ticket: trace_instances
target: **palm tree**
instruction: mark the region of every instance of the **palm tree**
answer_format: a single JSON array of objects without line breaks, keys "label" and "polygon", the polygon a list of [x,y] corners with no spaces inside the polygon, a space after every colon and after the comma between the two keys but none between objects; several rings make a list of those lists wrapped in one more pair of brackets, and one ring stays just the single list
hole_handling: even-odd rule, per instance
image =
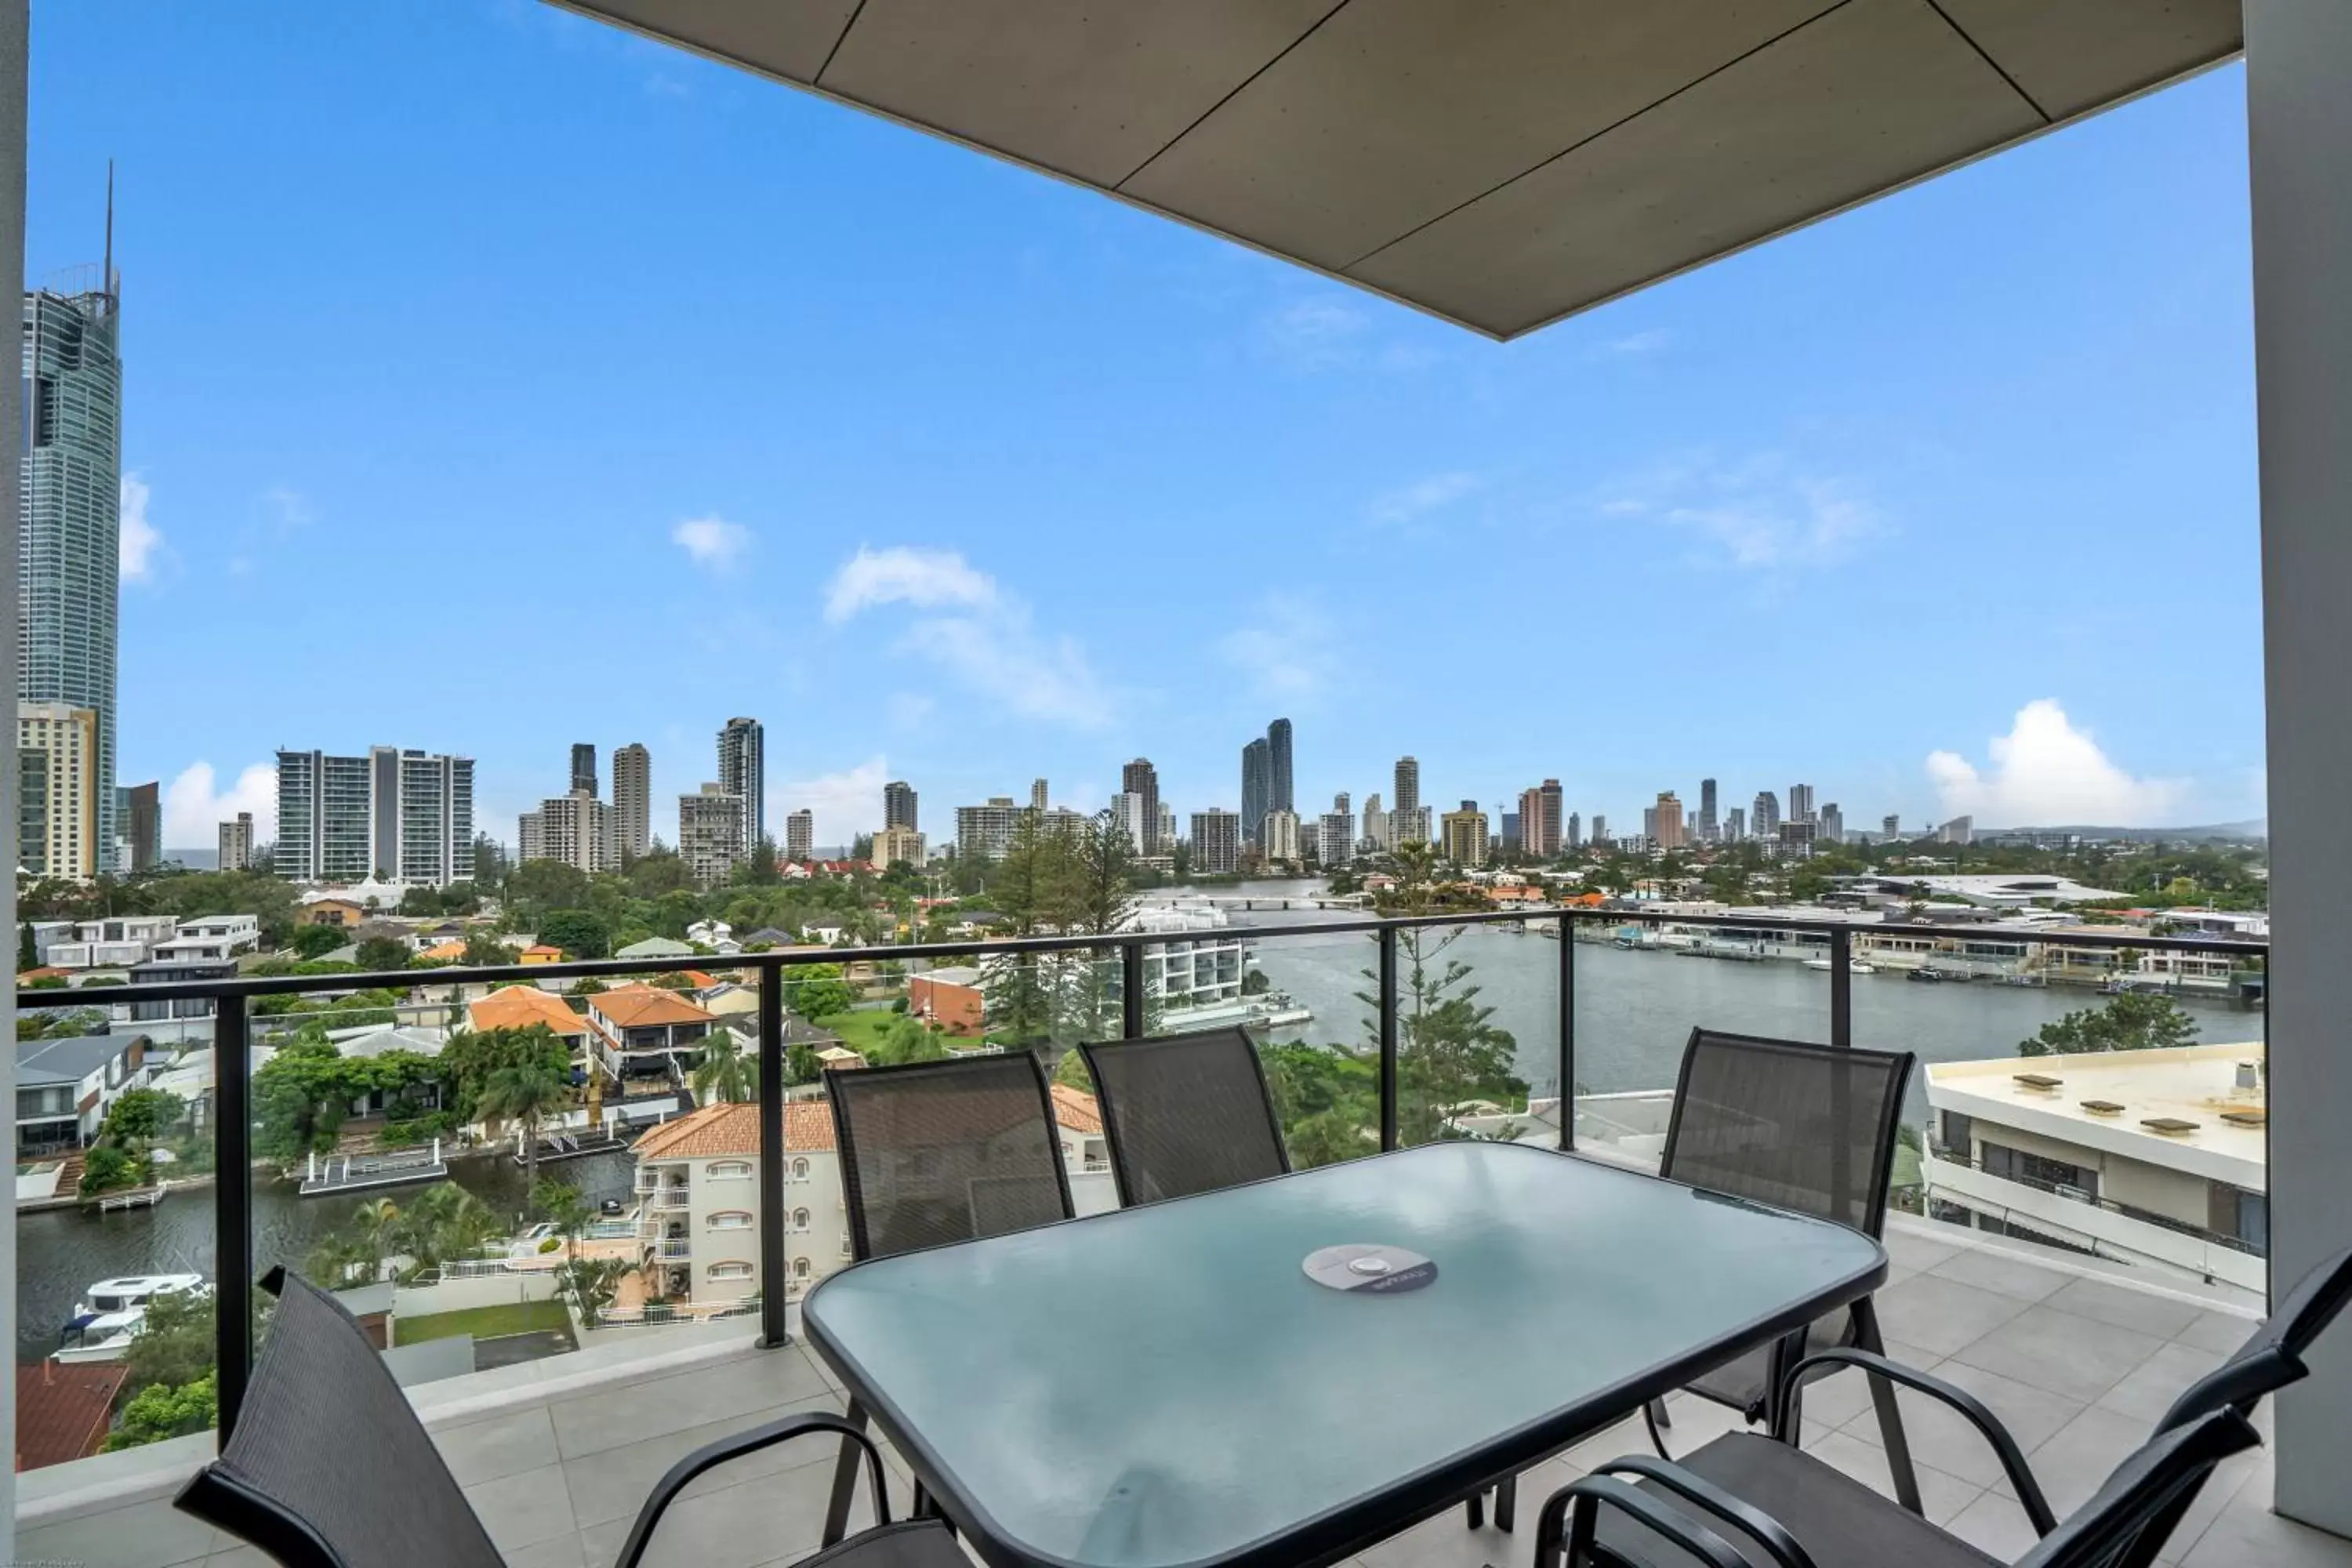
[{"label": "palm tree", "polygon": [[527,1188],[536,1186],[541,1126],[550,1113],[560,1110],[569,1097],[569,1086],[562,1074],[544,1063],[533,1062],[505,1067],[492,1073],[483,1091],[478,1110],[487,1119],[514,1121],[523,1156]]},{"label": "palm tree", "polygon": [[505,1235],[505,1227],[485,1202],[453,1183],[431,1188],[414,1201],[409,1209],[407,1250],[425,1267],[436,1267],[451,1260],[478,1255],[485,1244]]},{"label": "palm tree", "polygon": [[703,1040],[700,1057],[691,1079],[698,1100],[705,1104],[719,1101],[740,1103],[755,1099],[750,1064],[733,1031],[722,1027],[712,1030]]},{"label": "palm tree", "polygon": [[569,1298],[579,1310],[585,1327],[595,1328],[603,1312],[614,1304],[620,1279],[639,1271],[639,1264],[625,1258],[579,1258],[568,1262],[556,1271],[558,1293]]}]

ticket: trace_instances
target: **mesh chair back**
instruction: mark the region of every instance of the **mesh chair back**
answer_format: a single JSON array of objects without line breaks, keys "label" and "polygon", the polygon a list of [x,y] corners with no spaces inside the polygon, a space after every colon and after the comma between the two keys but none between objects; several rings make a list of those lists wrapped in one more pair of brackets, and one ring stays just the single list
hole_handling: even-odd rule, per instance
[{"label": "mesh chair back", "polygon": [[860,1260],[1040,1226],[1073,1216],[1046,1079],[1035,1054],[1023,1049],[998,1056],[881,1068],[828,1070],[825,1076],[840,1152],[854,1255]]},{"label": "mesh chair back", "polygon": [[1283,1174],[1290,1169],[1279,1126],[1255,1046],[1242,1028],[1079,1047],[1096,1088],[1120,1203],[1129,1205],[1170,1199]]},{"label": "mesh chair back", "polygon": [[1912,1054],[1837,1047],[1694,1029],[1686,1047],[1661,1164],[1661,1174],[1700,1187],[1845,1224],[1875,1237],[1883,1226],[1903,1095],[1915,1059]]},{"label": "mesh chair back", "polygon": [[2095,1496],[2019,1560],[2015,1568],[2148,1568],[2165,1546],[2172,1528],[2221,1459],[2260,1445],[2249,1420],[2233,1410],[2221,1410],[2172,1431],[2159,1434],[2121,1463]]},{"label": "mesh chair back", "polygon": [[228,1445],[179,1494],[174,1506],[240,1537],[296,1568],[410,1568],[424,1563],[456,1568],[499,1568],[501,1560],[402,1391],[358,1322],[326,1291],[281,1271],[268,1282],[280,1297]]},{"label": "mesh chair back", "polygon": [[2228,1361],[2179,1394],[2158,1427],[2165,1431],[2226,1406],[2248,1415],[2261,1399],[2308,1374],[2303,1354],[2352,1300],[2352,1249],[2346,1249],[2308,1272]]}]

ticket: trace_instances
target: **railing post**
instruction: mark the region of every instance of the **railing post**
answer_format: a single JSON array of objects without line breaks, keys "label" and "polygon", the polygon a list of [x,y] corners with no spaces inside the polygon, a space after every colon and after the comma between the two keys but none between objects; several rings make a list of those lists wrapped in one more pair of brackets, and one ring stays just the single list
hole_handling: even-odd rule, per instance
[{"label": "railing post", "polygon": [[1559,947],[1558,988],[1559,1003],[1559,1147],[1564,1152],[1574,1149],[1575,1079],[1575,996],[1574,928],[1572,916],[1564,910],[1559,917]]},{"label": "railing post", "polygon": [[1145,1031],[1145,972],[1143,945],[1139,940],[1122,944],[1122,1037],[1130,1040],[1142,1037]]},{"label": "railing post", "polygon": [[219,1444],[226,1446],[248,1384],[252,1362],[253,1248],[251,1216],[251,1122],[247,1002],[242,994],[230,994],[217,999],[214,1023],[215,1173],[215,1349]]},{"label": "railing post", "polygon": [[761,1217],[760,1224],[762,1346],[774,1347],[790,1342],[788,1309],[789,1261],[785,1254],[784,1163],[786,1159],[783,1014],[781,992],[784,970],[781,963],[763,965],[758,1001],[759,1055],[758,1067]]},{"label": "railing post", "polygon": [[1379,1094],[1381,1147],[1384,1152],[1399,1147],[1397,1005],[1397,935],[1395,926],[1382,925],[1378,935],[1378,961]]},{"label": "railing post", "polygon": [[1831,1045],[1840,1049],[1852,1047],[1852,982],[1851,930],[1842,923],[1831,931]]}]

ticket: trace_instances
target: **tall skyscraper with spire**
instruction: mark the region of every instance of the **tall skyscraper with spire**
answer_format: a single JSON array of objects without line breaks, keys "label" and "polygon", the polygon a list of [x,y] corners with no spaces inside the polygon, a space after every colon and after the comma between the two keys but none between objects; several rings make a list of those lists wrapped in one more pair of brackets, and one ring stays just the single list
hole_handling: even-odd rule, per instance
[{"label": "tall skyscraper with spire", "polygon": [[122,388],[119,345],[120,280],[111,262],[112,174],[109,166],[105,258],[97,267],[74,268],[24,294],[22,322],[25,448],[19,479],[19,702],[61,703],[97,715],[92,768],[95,869],[118,869],[117,682]]},{"label": "tall skyscraper with spire", "polygon": [[1268,811],[1296,812],[1292,722],[1286,718],[1280,718],[1270,723],[1267,733],[1268,757]]}]

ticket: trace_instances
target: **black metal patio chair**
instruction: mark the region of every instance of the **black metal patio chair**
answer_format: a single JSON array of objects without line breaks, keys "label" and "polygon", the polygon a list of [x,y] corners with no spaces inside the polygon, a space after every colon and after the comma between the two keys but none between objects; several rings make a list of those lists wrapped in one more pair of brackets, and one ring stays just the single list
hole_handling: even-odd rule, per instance
[{"label": "black metal patio chair", "polygon": [[[1904,1093],[1916,1059],[1911,1053],[1832,1047],[1694,1027],[1683,1055],[1659,1174],[1691,1185],[1849,1226],[1876,1239],[1883,1232]],[[1811,1347],[1848,1344],[1884,1352],[1873,1300],[1865,1297],[1797,1334],[1750,1352],[1686,1385],[1688,1392],[1737,1409],[1750,1425],[1767,1421],[1774,1436],[1797,1432],[1801,1383],[1786,1379],[1786,1369]],[[1903,1500],[1916,1504],[1916,1485],[1892,1387],[1874,1377],[1871,1389]],[[1671,1425],[1663,1399],[1642,1411],[1660,1456],[1667,1453],[1661,1427]],[[1508,1531],[1515,1518],[1515,1482],[1496,1483],[1496,1524]],[[1467,1508],[1472,1528],[1483,1521],[1482,1498],[1473,1497]]]},{"label": "black metal patio chair", "polygon": [[1256,1046],[1239,1026],[1194,1034],[1081,1045],[1079,1048],[1096,1089],[1118,1196],[1123,1207],[1175,1198],[1287,1173],[1291,1167]]},{"label": "black metal patio chair", "polygon": [[[242,1539],[289,1568],[501,1568],[501,1558],[406,1398],[359,1323],[328,1292],[279,1268],[262,1282],[279,1300],[232,1435],[221,1456],[193,1477],[174,1500],[178,1509]],[[643,1504],[615,1568],[636,1568],[665,1510],[691,1480],[718,1465],[809,1433],[833,1434],[864,1450],[877,1522],[828,1557],[827,1563],[860,1568],[970,1568],[950,1532],[935,1519],[891,1522],[879,1454],[856,1427],[825,1412],[798,1413],[707,1445],[672,1466]]]},{"label": "black metal patio chair", "polygon": [[[1687,1563],[1717,1568],[2000,1568],[1994,1559],[1827,1464],[1774,1438],[1738,1432],[1715,1440],[1678,1463],[1635,1456],[1605,1464],[1548,1499],[1538,1519],[1534,1568],[1680,1568]],[[2119,1465],[2095,1496],[2063,1522],[2041,1525],[2042,1538],[2014,1568],[2149,1568],[2180,1515],[2221,1460],[2260,1445],[2248,1418],[2225,1407],[2155,1436]],[[1980,1407],[1963,1407],[1986,1430],[2021,1495],[2032,1480],[2008,1436]],[[1923,1390],[1937,1381],[1911,1373],[1902,1381]]]},{"label": "black metal patio chair", "polygon": [[[853,1258],[857,1261],[1026,1229],[1074,1217],[1048,1080],[1034,1052],[1020,1051],[880,1068],[828,1069],[824,1075],[838,1148]],[[844,1540],[856,1479],[857,1452],[845,1442],[837,1463],[823,1539],[827,1548]],[[862,1431],[867,1414],[854,1398],[845,1412],[848,1425]],[[925,1513],[929,1501],[918,1487],[913,1510]]]},{"label": "black metal patio chair", "polygon": [[[1537,1568],[1559,1568],[1560,1513],[1572,1510],[1586,1517],[1580,1528],[1570,1521],[1571,1563],[1612,1562],[1611,1550],[1644,1564],[1717,1561],[1704,1536],[1720,1545],[1726,1531],[1781,1568],[1898,1562],[1914,1568],[1992,1562],[1905,1510],[1785,1442],[1735,1433],[1706,1445],[1676,1466],[1638,1457],[1596,1469],[1605,1483],[1571,1498],[1575,1486],[1551,1499],[1538,1531]],[[2093,1501],[2061,1524],[2014,1438],[1987,1406],[1959,1387],[1865,1351],[1841,1347],[1806,1357],[1786,1374],[1793,1385],[1818,1365],[1854,1364],[1947,1405],[1984,1436],[2040,1542],[2018,1568],[2146,1568],[2163,1550],[2215,1462],[2255,1444],[2250,1419],[2262,1400],[2309,1374],[2303,1354],[2352,1300],[2352,1248],[2309,1270],[2228,1360],[2178,1395],[2143,1447],[2125,1461]],[[1712,1519],[1692,1520],[1661,1494],[1670,1494]],[[1601,1511],[1612,1506],[1625,1517],[1604,1522]],[[1685,1556],[1662,1549],[1670,1539]]]}]

